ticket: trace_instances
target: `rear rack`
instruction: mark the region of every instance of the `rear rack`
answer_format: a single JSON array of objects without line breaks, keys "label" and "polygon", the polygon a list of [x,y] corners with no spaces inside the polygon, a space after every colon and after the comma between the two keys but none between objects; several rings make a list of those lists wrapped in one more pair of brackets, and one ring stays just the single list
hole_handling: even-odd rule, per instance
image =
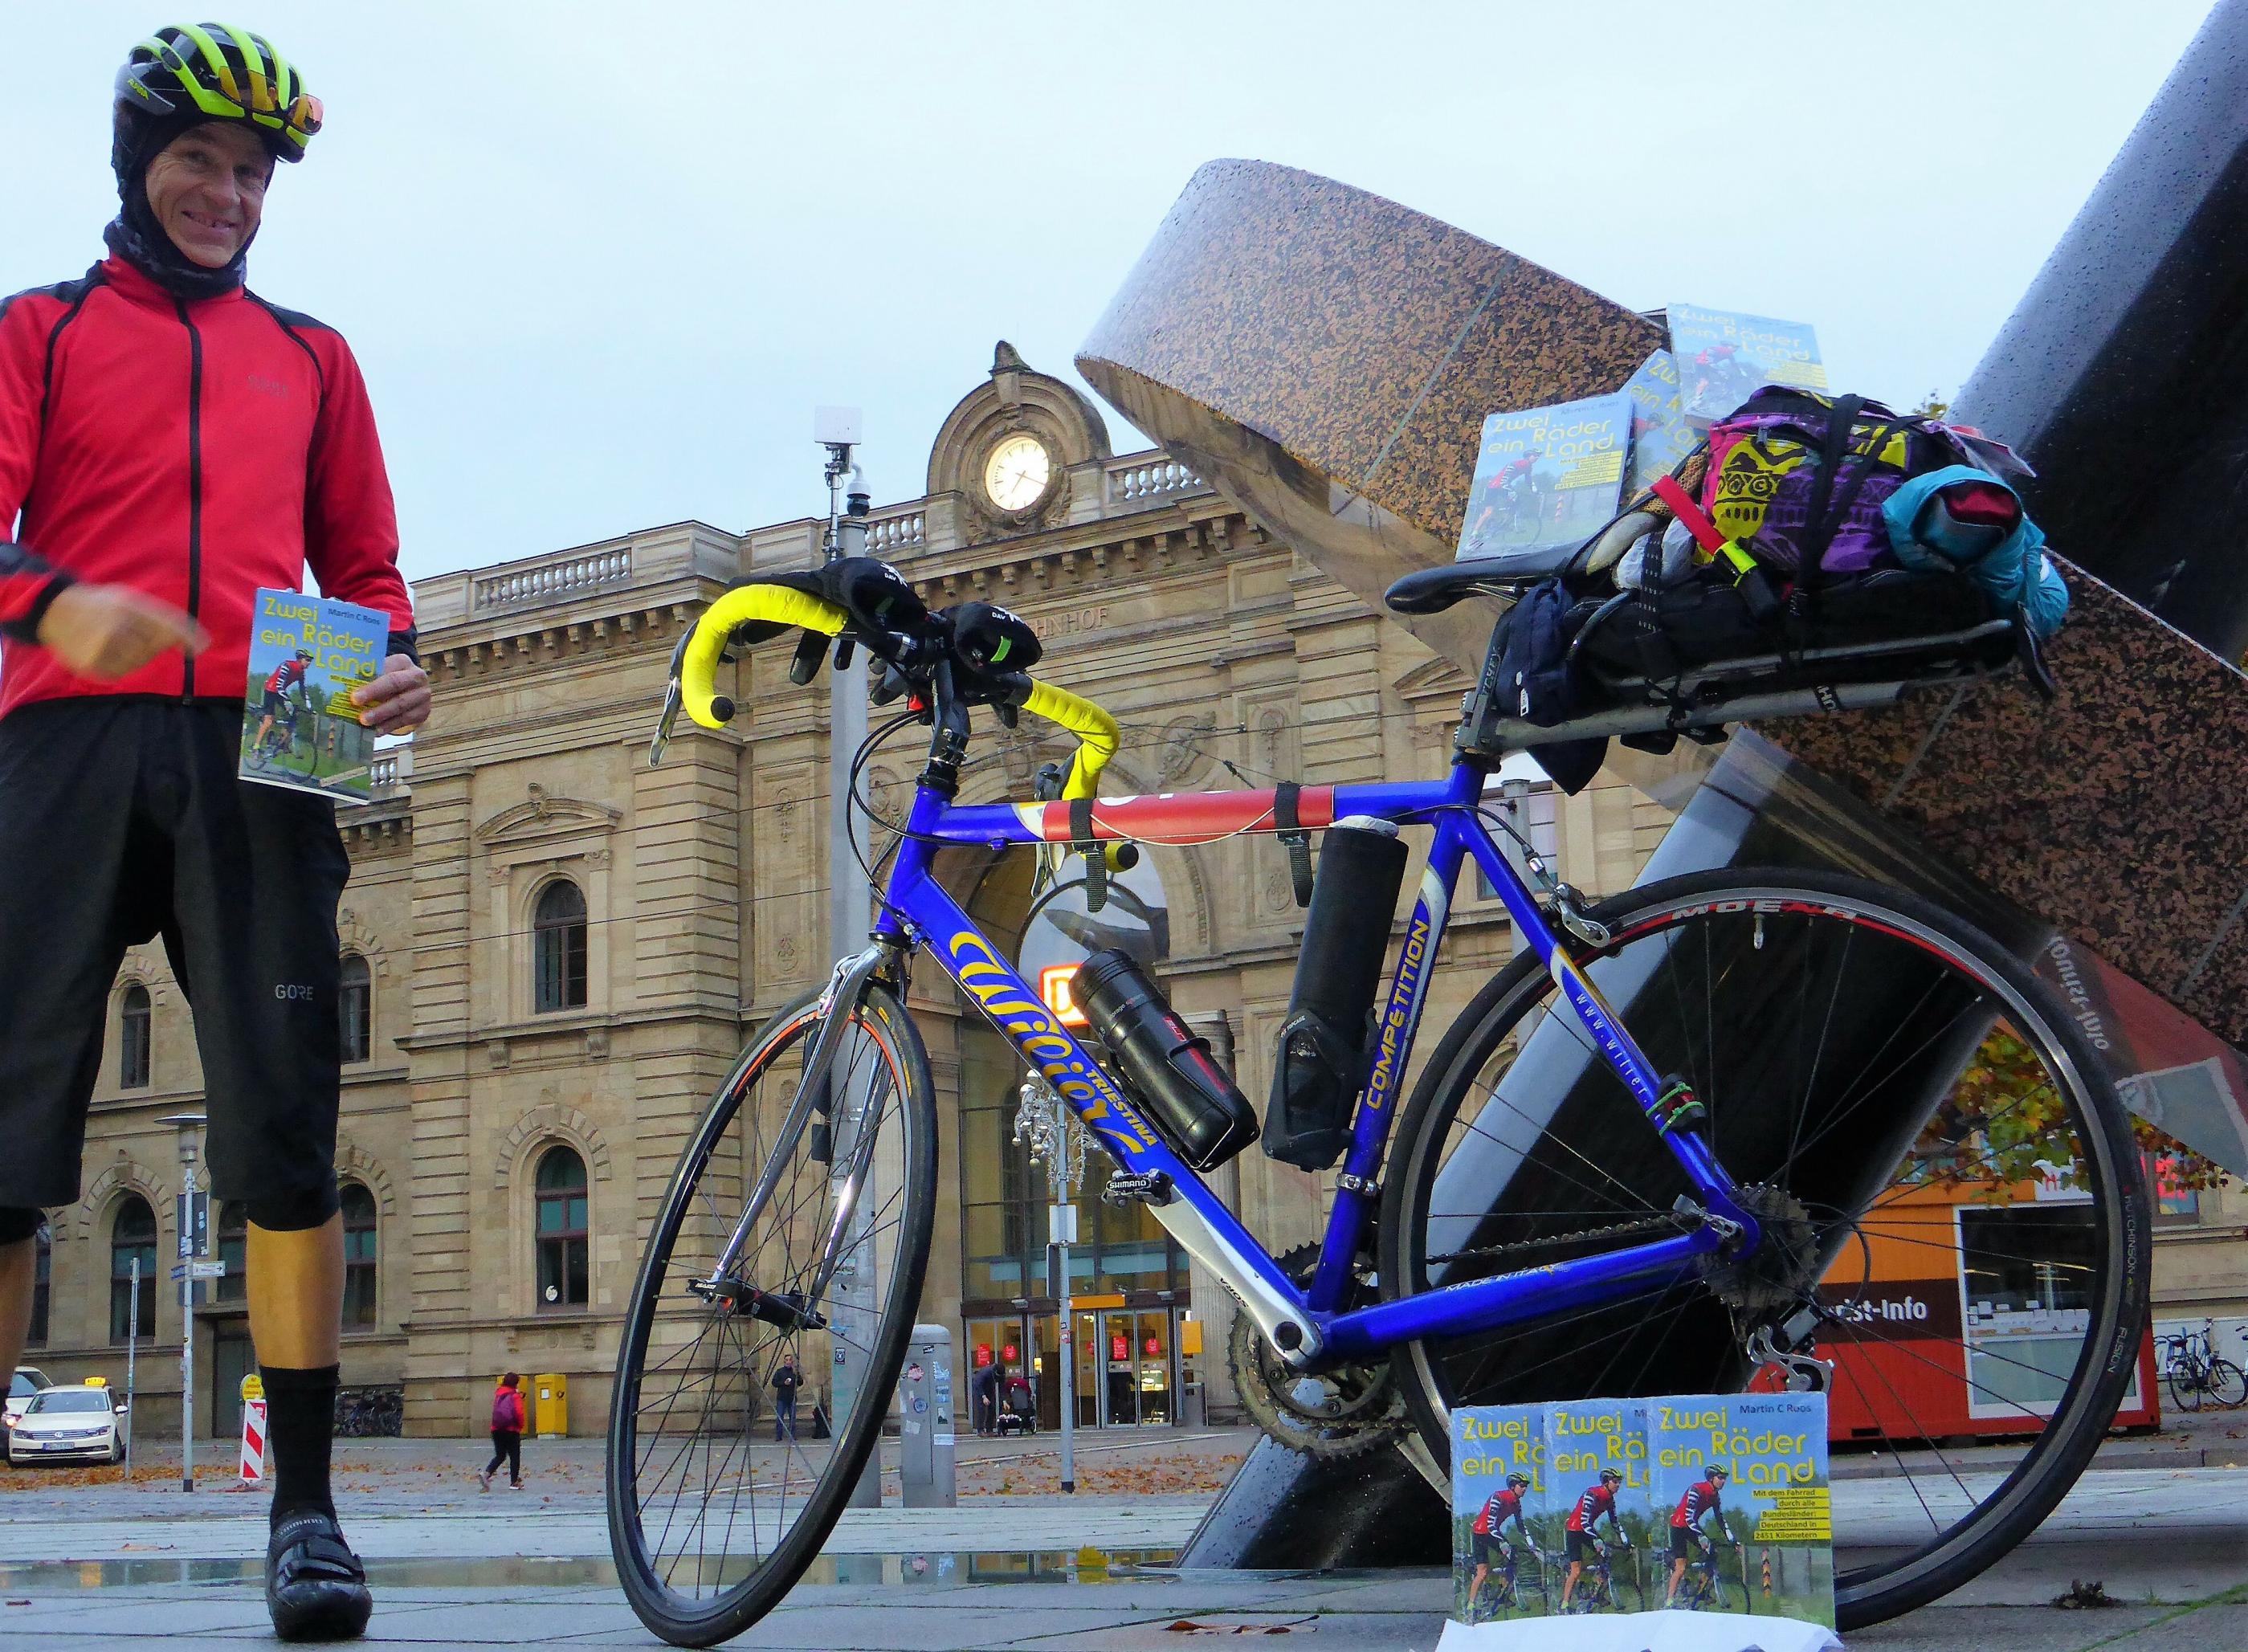
[{"label": "rear rack", "polygon": [[1544,725],[1497,714],[1495,703],[1496,655],[1470,696],[1453,744],[1462,751],[1488,757],[1575,739],[1720,729],[1730,723],[1868,709],[1897,703],[1921,691],[1989,678],[2013,668],[2013,622],[2001,618],[1950,633],[1807,649],[1792,656],[1772,654],[1738,657],[1683,668],[1674,679],[1600,678],[1603,689],[1624,703],[1559,724]]}]

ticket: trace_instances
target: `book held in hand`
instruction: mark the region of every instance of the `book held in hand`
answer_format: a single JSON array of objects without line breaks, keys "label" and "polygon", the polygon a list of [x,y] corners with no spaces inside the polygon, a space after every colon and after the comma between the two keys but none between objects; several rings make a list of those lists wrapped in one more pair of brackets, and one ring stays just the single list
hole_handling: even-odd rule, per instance
[{"label": "book held in hand", "polygon": [[1811,325],[1675,303],[1667,307],[1672,353],[1677,367],[1683,415],[1698,431],[1732,411],[1767,382],[1824,394],[1827,384],[1813,329]]},{"label": "book held in hand", "polygon": [[340,801],[365,802],[370,795],[370,768],[376,732],[362,724],[351,695],[381,672],[390,622],[385,613],[299,593],[260,588],[253,596],[250,651],[238,774],[244,780],[313,792]]},{"label": "book held in hand", "polygon": [[1457,556],[1461,560],[1577,545],[1598,531],[1614,516],[1621,496],[1631,427],[1632,400],[1621,391],[1607,395],[1518,411],[1495,412],[1485,419]]}]

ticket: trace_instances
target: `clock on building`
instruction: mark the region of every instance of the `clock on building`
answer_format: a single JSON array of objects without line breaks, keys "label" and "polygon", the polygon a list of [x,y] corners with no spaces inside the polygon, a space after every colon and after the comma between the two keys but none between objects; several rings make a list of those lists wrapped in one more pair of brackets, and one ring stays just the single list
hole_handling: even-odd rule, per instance
[{"label": "clock on building", "polygon": [[990,452],[984,470],[984,488],[993,504],[1004,512],[1026,511],[1045,494],[1052,476],[1052,458],[1045,444],[1036,436],[1018,433],[1003,439]]}]

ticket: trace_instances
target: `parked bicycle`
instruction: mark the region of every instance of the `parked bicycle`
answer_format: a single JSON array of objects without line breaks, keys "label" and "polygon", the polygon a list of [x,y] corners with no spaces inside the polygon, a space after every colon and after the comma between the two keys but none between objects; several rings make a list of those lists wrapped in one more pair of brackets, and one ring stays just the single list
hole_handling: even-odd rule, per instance
[{"label": "parked bicycle", "polygon": [[[936,1111],[928,1057],[907,1007],[909,968],[925,954],[1071,1107],[1115,1164],[1108,1196],[1141,1204],[1242,1305],[1234,1367],[1260,1423],[1297,1450],[1338,1456],[1417,1435],[1442,1466],[1454,1406],[1830,1381],[1820,1345],[1855,1340],[1870,1357],[1843,1368],[1879,1446],[1909,1479],[1916,1531],[1886,1523],[1854,1550],[1851,1503],[1836,1499],[1838,1615],[1847,1629],[1941,1596],[2005,1553],[2056,1505],[2087,1463],[2131,1376],[2148,1302],[2148,1205],[2126,1113],[2067,1008],[2007,949],[1966,920],[1917,896],[1835,873],[1740,867],[1663,881],[1589,904],[1522,844],[1527,878],[1500,845],[1515,832],[1490,792],[1503,750],[1464,724],[1450,771],[1438,779],[1098,799],[1120,728],[1100,706],[1024,674],[1040,653],[1026,625],[981,603],[932,614],[881,564],[840,564],[819,585],[751,583],[724,593],[680,641],[651,758],[659,760],[679,711],[716,730],[735,710],[716,684],[721,658],[798,629],[798,682],[842,638],[880,662],[877,697],[908,706],[862,750],[920,723],[928,753],[881,883],[870,943],[753,1037],[689,1134],[655,1215],[622,1332],[608,1443],[609,1530],[623,1587],[644,1623],[678,1645],[713,1645],[755,1622],[803,1575],[868,1469],[918,1307],[936,1203]],[[1063,1025],[935,874],[939,854],[987,858],[1018,845],[1083,867],[1089,901],[1128,842],[1179,846],[1347,822],[1427,831],[1424,867],[1387,990],[1321,1244],[1275,1257],[1199,1174],[1242,1146],[1238,1094],[1152,989],[1134,988],[1110,1024],[1121,1058]],[[1945,1189],[2021,1196],[2008,1266],[2052,1263],[2081,1293],[2074,1349],[2049,1338],[2032,1365],[1964,1329],[1916,1324],[1907,1340],[1868,1312],[1870,1239],[1953,1255]],[[1481,985],[1398,1107],[1462,870],[1471,861],[1499,895],[1518,940],[1517,958]],[[976,709],[1009,725],[1026,711],[1079,741],[1056,799],[961,803]],[[834,1375],[832,1440],[760,1443],[744,1421],[782,1354]],[[1958,1385],[2015,1432],[1970,1478],[1955,1470],[1942,1442]],[[2035,1162],[2069,1166],[2080,1199],[2031,1205]]]},{"label": "parked bicycle", "polygon": [[2187,1411],[2198,1411],[2205,1402],[2218,1408],[2236,1409],[2248,1402],[2248,1376],[2239,1366],[2213,1352],[2213,1320],[2205,1320],[2203,1330],[2164,1335],[2162,1375],[2172,1405]]}]

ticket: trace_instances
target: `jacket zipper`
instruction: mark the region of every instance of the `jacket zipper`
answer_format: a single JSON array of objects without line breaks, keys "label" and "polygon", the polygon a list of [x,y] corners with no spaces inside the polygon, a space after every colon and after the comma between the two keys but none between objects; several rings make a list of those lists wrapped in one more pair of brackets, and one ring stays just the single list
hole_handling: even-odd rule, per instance
[{"label": "jacket zipper", "polygon": [[[183,300],[175,299],[176,311],[189,336],[191,351],[190,401],[188,413],[189,499],[188,560],[187,613],[191,620],[198,617],[200,595],[201,528],[202,491],[200,405],[202,374],[202,353],[200,334]],[[195,695],[195,660],[191,655],[183,661],[182,700],[192,700]]]}]

